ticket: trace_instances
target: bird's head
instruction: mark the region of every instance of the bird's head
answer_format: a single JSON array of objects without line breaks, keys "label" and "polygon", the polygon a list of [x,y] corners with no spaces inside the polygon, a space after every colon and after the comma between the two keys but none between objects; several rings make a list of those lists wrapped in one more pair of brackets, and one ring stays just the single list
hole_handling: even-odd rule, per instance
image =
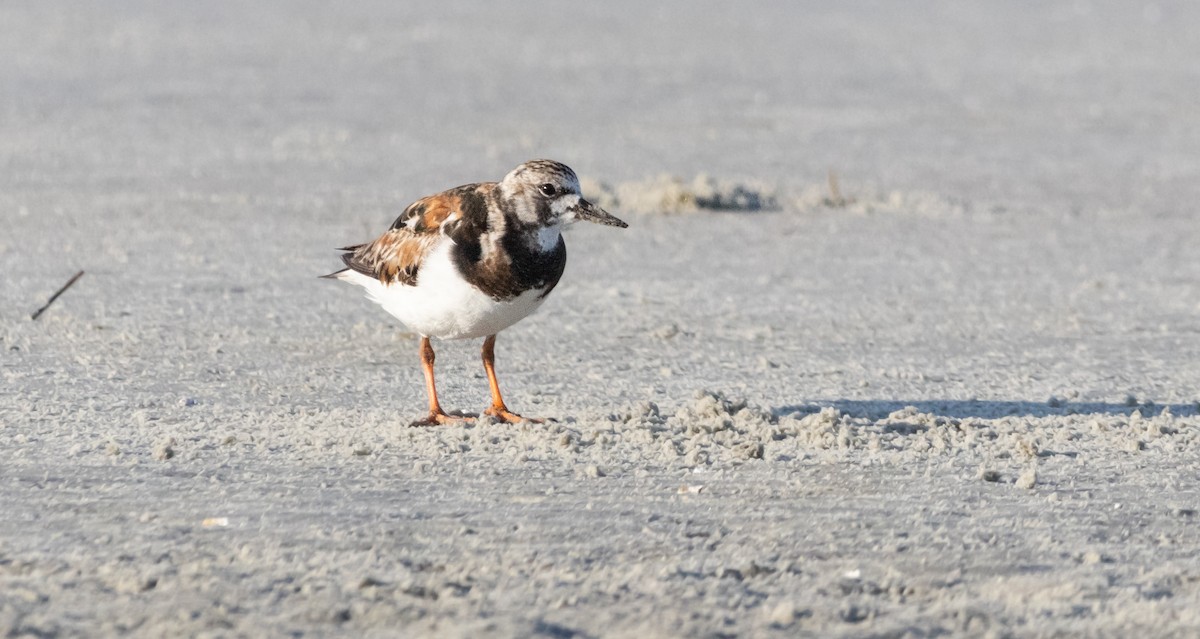
[{"label": "bird's head", "polygon": [[527,225],[552,226],[582,220],[624,228],[627,224],[594,204],[582,198],[579,181],[573,170],[564,164],[550,160],[533,160],[522,164],[507,174],[500,183],[500,191],[505,201],[511,205],[518,219]]}]

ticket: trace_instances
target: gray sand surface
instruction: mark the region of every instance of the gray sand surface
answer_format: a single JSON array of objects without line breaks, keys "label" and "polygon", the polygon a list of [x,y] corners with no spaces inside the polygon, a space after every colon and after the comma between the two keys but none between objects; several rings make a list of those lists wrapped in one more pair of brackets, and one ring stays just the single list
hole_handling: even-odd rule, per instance
[{"label": "gray sand surface", "polygon": [[[593,4],[381,3],[0,3],[0,482],[0,636],[881,636],[1197,636],[1200,632],[1200,219],[1200,4],[1091,2],[1041,3],[597,3]],[[414,337],[348,286],[315,278],[339,266],[333,247],[372,238],[412,199],[456,184],[494,178],[534,156],[564,160],[631,225],[626,231],[582,225],[570,229],[567,275],[539,313],[500,335],[496,360],[511,407],[550,423],[408,429],[425,404]],[[476,341],[438,344],[443,403],[470,412],[487,404]],[[35,323],[28,316],[79,268],[87,274]]]}]

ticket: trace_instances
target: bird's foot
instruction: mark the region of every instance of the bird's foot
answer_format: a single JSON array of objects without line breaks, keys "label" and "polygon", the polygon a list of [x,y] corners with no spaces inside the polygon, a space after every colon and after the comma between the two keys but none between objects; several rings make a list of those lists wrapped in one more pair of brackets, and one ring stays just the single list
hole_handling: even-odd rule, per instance
[{"label": "bird's foot", "polygon": [[444,412],[432,412],[423,418],[411,422],[410,426],[417,427],[443,425],[457,425],[474,421],[476,417],[472,415],[460,414],[448,414]]},{"label": "bird's foot", "polygon": [[482,413],[500,422],[512,424],[523,422],[536,423],[545,423],[543,419],[524,417],[510,411],[505,407],[501,406],[491,406]]}]

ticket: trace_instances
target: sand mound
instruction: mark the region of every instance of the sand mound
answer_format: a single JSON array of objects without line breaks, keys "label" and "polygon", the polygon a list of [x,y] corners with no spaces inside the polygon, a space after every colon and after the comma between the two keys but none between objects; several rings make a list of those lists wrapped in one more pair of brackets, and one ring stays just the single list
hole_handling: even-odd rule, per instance
[{"label": "sand mound", "polygon": [[858,214],[889,213],[903,213],[929,216],[960,215],[969,210],[966,202],[928,191],[881,190],[869,186],[853,190],[844,195],[838,190],[832,194],[827,186],[811,185],[789,196],[785,203],[788,210],[806,212],[824,209],[839,209]]},{"label": "sand mound", "polygon": [[591,179],[582,180],[584,196],[607,209],[637,212],[672,213],[687,213],[705,210],[722,211],[754,211],[780,209],[780,202],[776,188],[754,181],[719,180],[705,174],[700,174],[690,181],[666,173],[638,181],[623,182],[614,186]]},{"label": "sand mound", "polygon": [[844,193],[833,177],[826,185],[811,185],[794,190],[782,189],[760,180],[741,180],[719,179],[701,173],[691,180],[667,174],[660,174],[646,179],[618,183],[614,185],[588,178],[581,179],[584,197],[610,210],[639,213],[677,214],[710,211],[752,212],[774,210],[809,212],[825,209],[843,210],[858,214],[887,213],[904,213],[922,215],[960,215],[968,210],[966,202],[925,191],[883,190],[871,187],[854,188]]},{"label": "sand mound", "polygon": [[853,415],[831,406],[812,406],[779,414],[712,390],[701,390],[671,413],[652,402],[643,402],[617,413],[579,417],[561,423],[513,426],[483,422],[439,429],[410,429],[403,431],[403,450],[428,452],[431,460],[447,455],[486,456],[501,455],[518,462],[549,463],[580,476],[596,477],[638,473],[647,469],[730,468],[749,463],[789,464],[794,462],[835,463],[851,461],[899,467],[916,463],[943,463],[971,470],[962,474],[963,479],[1010,483],[1029,489],[1037,482],[1036,467],[1047,459],[1078,460],[1092,455],[1135,454],[1155,446],[1167,450],[1200,450],[1200,418],[1193,409],[1179,416],[1167,408],[1146,416],[1138,409],[1128,415],[1074,413],[961,418],[929,413],[910,406],[882,416]]}]

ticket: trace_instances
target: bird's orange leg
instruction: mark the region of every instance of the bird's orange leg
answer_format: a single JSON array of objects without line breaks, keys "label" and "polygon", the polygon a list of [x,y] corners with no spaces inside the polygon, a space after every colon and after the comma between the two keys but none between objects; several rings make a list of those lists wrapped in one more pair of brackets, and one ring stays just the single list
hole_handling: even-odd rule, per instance
[{"label": "bird's orange leg", "polygon": [[482,350],[482,360],[488,380],[492,399],[491,406],[482,413],[507,423],[517,423],[523,421],[539,423],[543,420],[523,417],[510,411],[505,404],[499,388],[494,368],[494,349],[496,334],[487,337],[483,343]]},{"label": "bird's orange leg", "polygon": [[422,336],[420,343],[420,355],[426,384],[426,388],[429,404],[429,416],[412,422],[411,426],[422,426],[457,423],[469,419],[465,417],[448,415],[442,409],[438,400],[435,382],[434,371],[435,355],[428,337]]}]

